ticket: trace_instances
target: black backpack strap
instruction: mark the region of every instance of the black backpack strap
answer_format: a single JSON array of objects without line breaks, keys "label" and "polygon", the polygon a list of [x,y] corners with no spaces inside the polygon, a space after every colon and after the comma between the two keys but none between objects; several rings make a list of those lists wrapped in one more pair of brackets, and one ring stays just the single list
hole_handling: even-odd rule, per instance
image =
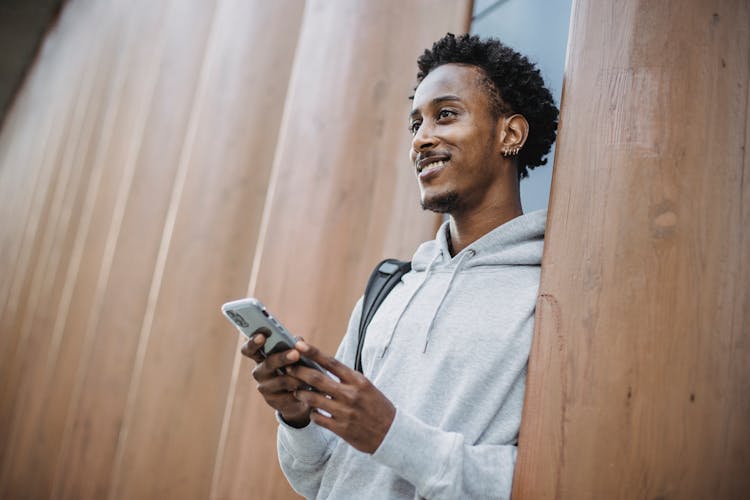
[{"label": "black backpack strap", "polygon": [[355,369],[362,373],[362,352],[367,328],[375,313],[387,295],[400,281],[402,276],[411,270],[411,262],[407,262],[394,259],[386,259],[379,263],[373,271],[369,279],[365,290],[362,308],[362,313],[359,328],[359,334],[355,362]]}]

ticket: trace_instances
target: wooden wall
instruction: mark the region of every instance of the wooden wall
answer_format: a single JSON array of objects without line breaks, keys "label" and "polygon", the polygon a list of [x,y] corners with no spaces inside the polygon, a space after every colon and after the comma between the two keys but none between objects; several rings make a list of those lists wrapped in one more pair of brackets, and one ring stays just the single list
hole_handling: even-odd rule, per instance
[{"label": "wooden wall", "polygon": [[577,0],[574,5],[540,292],[514,486],[514,499],[750,499],[750,155],[750,4],[744,0],[691,0],[680,2]]},{"label": "wooden wall", "polygon": [[295,331],[333,352],[372,265],[384,255],[408,257],[418,243],[433,236],[437,220],[419,210],[417,192],[408,160],[407,116],[417,54],[445,32],[467,29],[471,1],[265,0],[120,1],[70,0],[50,35],[0,134],[0,498],[294,498],[277,467],[273,415],[260,401],[249,378],[250,364],[240,359],[238,337],[218,312],[222,301],[256,294]]}]

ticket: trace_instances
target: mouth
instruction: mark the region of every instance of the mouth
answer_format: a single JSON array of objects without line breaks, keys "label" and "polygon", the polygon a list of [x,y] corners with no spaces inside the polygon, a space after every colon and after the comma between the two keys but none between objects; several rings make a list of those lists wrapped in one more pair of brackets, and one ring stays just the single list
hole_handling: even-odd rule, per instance
[{"label": "mouth", "polygon": [[434,153],[428,156],[424,156],[420,155],[417,159],[415,163],[416,169],[418,174],[424,170],[430,167],[434,166],[434,164],[440,163],[444,164],[449,162],[450,156],[442,153],[438,154]]},{"label": "mouth", "polygon": [[446,167],[449,162],[449,158],[427,158],[417,163],[417,174],[420,179],[425,179],[436,175]]}]

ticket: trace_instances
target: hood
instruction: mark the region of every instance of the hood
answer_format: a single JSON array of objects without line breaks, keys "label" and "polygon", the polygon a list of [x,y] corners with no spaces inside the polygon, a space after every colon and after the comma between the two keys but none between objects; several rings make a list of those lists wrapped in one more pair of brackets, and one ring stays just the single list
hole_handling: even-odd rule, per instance
[{"label": "hood", "polygon": [[[451,258],[448,246],[449,221],[444,222],[438,230],[435,240],[426,242],[419,246],[412,259],[412,268],[416,271],[424,271],[431,265],[445,264],[462,261],[462,269],[485,265],[540,265],[543,251],[543,240],[545,232],[547,211],[544,209],[524,214],[511,220],[489,232],[468,246]],[[463,259],[465,253],[473,254],[469,258]]]},{"label": "hood", "polygon": [[468,246],[451,258],[448,248],[448,240],[449,222],[443,223],[437,233],[436,239],[422,244],[414,254],[412,262],[412,271],[424,273],[420,283],[413,290],[397,318],[380,357],[385,355],[392,341],[399,323],[414,299],[427,282],[431,273],[438,268],[452,270],[446,287],[442,290],[436,307],[430,314],[431,318],[424,334],[424,353],[427,350],[435,321],[446,299],[450,293],[457,275],[465,270],[481,266],[516,265],[541,265],[547,210],[538,210],[515,218],[489,232]]}]

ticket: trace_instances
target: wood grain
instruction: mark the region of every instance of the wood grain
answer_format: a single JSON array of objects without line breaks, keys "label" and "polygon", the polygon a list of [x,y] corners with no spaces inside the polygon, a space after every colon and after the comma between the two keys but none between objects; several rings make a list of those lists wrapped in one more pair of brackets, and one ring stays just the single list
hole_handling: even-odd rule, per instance
[{"label": "wood grain", "polygon": [[295,43],[301,11],[299,2],[251,2],[230,0],[218,3],[182,150],[142,329],[110,494],[110,498],[152,498],[164,495],[177,498],[206,498],[209,494],[211,475],[221,426],[237,336],[218,313],[221,303],[241,295],[247,281],[276,140]]},{"label": "wood grain", "polygon": [[[113,478],[115,459],[128,402],[128,395],[155,266],[191,108],[215,6],[209,3],[192,5],[182,2],[173,6],[155,27],[163,34],[158,52],[141,54],[136,60],[163,68],[151,75],[151,95],[136,157],[132,158],[130,182],[119,184],[117,212],[111,214],[112,224],[105,234],[107,251],[101,263],[93,311],[88,316],[84,331],[86,337],[79,350],[80,361],[75,377],[64,428],[63,439],[56,467],[53,489],[59,498],[106,498]],[[152,34],[143,38],[145,47],[160,38]],[[133,100],[121,94],[123,106],[132,106]],[[134,78],[144,74],[133,73]]]},{"label": "wood grain", "polygon": [[[14,275],[21,296],[9,301],[3,315],[3,331],[15,337],[15,343],[11,345],[0,397],[0,424],[3,428],[2,465],[0,472],[0,496],[11,496],[17,485],[29,483],[28,489],[31,496],[42,481],[28,481],[36,476],[35,465],[26,468],[24,453],[32,451],[27,445],[31,439],[39,446],[46,445],[46,435],[25,424],[42,412],[41,406],[48,395],[44,388],[50,383],[49,369],[58,351],[55,334],[58,330],[58,318],[67,312],[67,280],[76,248],[78,221],[85,209],[86,189],[91,177],[93,166],[89,159],[91,139],[102,115],[102,111],[93,104],[107,84],[98,71],[102,49],[101,44],[80,59],[85,76],[75,85],[64,86],[57,92],[73,101],[61,135],[53,134],[52,140],[62,142],[48,145],[55,155],[46,157],[57,170],[52,178],[43,180],[53,183],[49,189],[45,189],[39,231],[34,237],[27,275]],[[101,33],[94,30],[74,38],[79,42]],[[33,106],[44,105],[44,95],[39,99]],[[64,55],[71,48],[65,48],[56,55]]]},{"label": "wood grain", "polygon": [[750,8],[745,1],[631,2],[577,0],[574,8],[534,343],[531,357],[513,498],[750,498],[750,400],[749,215],[747,142],[750,65]]}]

